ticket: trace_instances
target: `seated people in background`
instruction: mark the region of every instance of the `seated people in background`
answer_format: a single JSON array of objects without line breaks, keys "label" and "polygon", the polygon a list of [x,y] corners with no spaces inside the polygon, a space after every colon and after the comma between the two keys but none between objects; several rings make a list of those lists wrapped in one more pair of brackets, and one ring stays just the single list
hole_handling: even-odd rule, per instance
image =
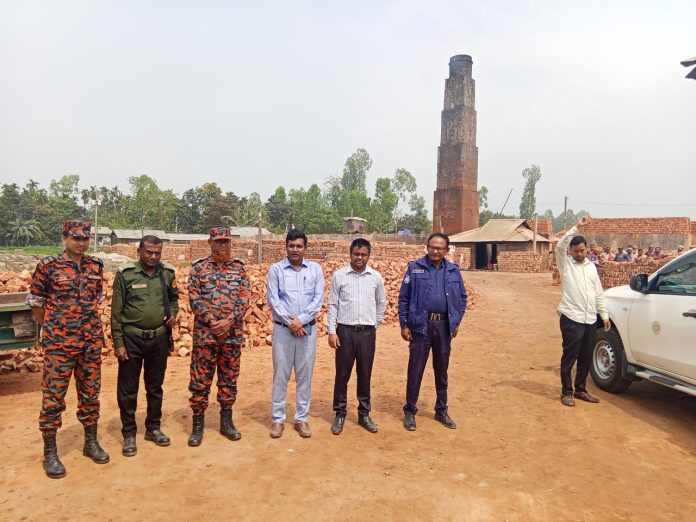
[{"label": "seated people in background", "polygon": [[603,251],[598,258],[602,261],[612,261],[614,260],[614,256],[612,255],[610,251],[610,247],[608,245],[604,245],[603,247]]},{"label": "seated people in background", "polygon": [[626,262],[627,260],[626,254],[623,251],[623,247],[619,245],[617,254],[614,257],[614,261],[617,262]]},{"label": "seated people in background", "polygon": [[631,262],[634,260],[633,249],[633,248],[629,246],[626,251],[625,257],[627,262]]},{"label": "seated people in background", "polygon": [[661,247],[659,246],[655,246],[653,259],[657,260],[665,259],[666,255],[665,253],[661,251]]},{"label": "seated people in background", "polygon": [[683,245],[679,245],[677,248],[677,249],[673,254],[675,257],[681,255],[684,251],[684,247]]},{"label": "seated people in background", "polygon": [[647,258],[642,248],[638,248],[637,254],[634,259],[637,260],[646,260]]},{"label": "seated people in background", "polygon": [[645,254],[647,258],[653,259],[654,257],[654,248],[651,244]]}]

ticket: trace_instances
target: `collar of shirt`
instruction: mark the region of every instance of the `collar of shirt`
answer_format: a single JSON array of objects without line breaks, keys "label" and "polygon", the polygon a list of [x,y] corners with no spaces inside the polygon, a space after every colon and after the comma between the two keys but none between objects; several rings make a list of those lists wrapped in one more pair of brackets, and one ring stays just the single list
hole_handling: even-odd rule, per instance
[{"label": "collar of shirt", "polygon": [[[135,272],[141,272],[147,275],[144,270],[144,269],[140,260],[139,259],[136,263]],[[159,274],[160,264],[158,264],[155,268],[154,272],[153,273],[153,277]]]},{"label": "collar of shirt", "polygon": [[[286,257],[281,261],[283,269],[290,267],[292,267],[290,260]],[[309,266],[305,258],[302,259],[301,267],[307,267]]]},{"label": "collar of shirt", "polygon": [[428,256],[426,256],[427,262],[427,264],[429,268],[433,268],[436,270],[438,270],[445,267],[445,261],[446,260],[442,259],[439,266],[437,268],[435,265],[432,261]]},{"label": "collar of shirt", "polygon": [[357,271],[353,269],[352,265],[348,264],[347,269],[347,273],[351,273],[352,272],[357,274],[358,275],[366,274],[370,273],[371,274],[374,272],[372,268],[368,265],[366,267],[362,272],[357,272]]},{"label": "collar of shirt", "polygon": [[572,263],[573,263],[576,265],[585,265],[592,262],[586,257],[582,262],[575,261],[577,260],[571,256],[569,256]]},{"label": "collar of shirt", "polygon": [[[73,264],[78,265],[77,264],[70,256],[67,251],[68,250],[64,250],[61,255],[61,257],[63,260]],[[83,254],[81,261],[80,259],[80,264],[90,263],[91,259],[87,254]]]}]

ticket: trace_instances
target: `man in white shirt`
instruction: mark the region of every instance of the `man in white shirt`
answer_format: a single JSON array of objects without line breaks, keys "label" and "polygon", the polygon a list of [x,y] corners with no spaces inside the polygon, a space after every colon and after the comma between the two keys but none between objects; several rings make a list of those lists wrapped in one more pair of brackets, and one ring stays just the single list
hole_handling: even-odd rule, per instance
[{"label": "man in white shirt", "polygon": [[[562,386],[561,403],[566,406],[575,406],[574,397],[590,403],[598,403],[599,399],[589,394],[585,385],[592,361],[592,354],[596,336],[597,314],[601,317],[606,332],[610,329],[608,313],[604,302],[602,286],[595,266],[587,257],[587,244],[584,237],[576,234],[579,226],[588,225],[590,218],[584,215],[577,225],[568,230],[556,247],[557,264],[561,279],[562,295],[558,310],[563,343],[563,352],[560,369]],[[577,360],[577,366],[574,389],[571,372]]]},{"label": "man in white shirt", "polygon": [[376,433],[378,428],[369,415],[371,408],[370,382],[375,353],[376,329],[383,320],[386,307],[386,298],[383,278],[380,273],[368,266],[371,247],[369,241],[359,238],[350,243],[350,264],[334,273],[331,283],[327,313],[327,325],[329,336],[329,344],[335,351],[335,360],[336,370],[333,405],[336,416],[331,428],[333,434],[338,435],[342,432],[347,412],[347,386],[355,362],[357,377],[358,418],[361,426],[371,433]]}]

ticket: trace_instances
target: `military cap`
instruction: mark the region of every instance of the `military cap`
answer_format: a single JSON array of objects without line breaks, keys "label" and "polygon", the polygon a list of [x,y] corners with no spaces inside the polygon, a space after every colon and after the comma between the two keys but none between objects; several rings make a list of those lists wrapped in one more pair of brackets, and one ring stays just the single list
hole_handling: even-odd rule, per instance
[{"label": "military cap", "polygon": [[71,236],[77,238],[91,238],[91,226],[90,222],[86,221],[74,220],[69,220],[63,222],[63,232],[62,232],[64,236]]},{"label": "military cap", "polygon": [[231,239],[231,232],[230,228],[224,227],[215,227],[210,229],[210,240],[227,240]]}]

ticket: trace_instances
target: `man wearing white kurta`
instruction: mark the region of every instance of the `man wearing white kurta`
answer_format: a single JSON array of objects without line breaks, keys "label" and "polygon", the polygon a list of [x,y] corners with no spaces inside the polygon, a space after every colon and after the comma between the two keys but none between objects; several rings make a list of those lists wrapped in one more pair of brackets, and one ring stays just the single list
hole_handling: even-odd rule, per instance
[{"label": "man wearing white kurta", "polygon": [[[587,244],[584,237],[576,234],[579,227],[589,224],[589,217],[585,216],[563,236],[556,246],[556,258],[562,286],[562,295],[558,310],[563,343],[563,351],[560,370],[562,387],[561,402],[567,406],[575,406],[574,398],[595,404],[600,400],[586,391],[586,382],[592,361],[592,353],[596,337],[597,314],[601,317],[606,331],[611,328],[603,296],[603,291],[596,267],[587,257]],[[577,367],[574,388],[571,373],[577,360]]]}]

